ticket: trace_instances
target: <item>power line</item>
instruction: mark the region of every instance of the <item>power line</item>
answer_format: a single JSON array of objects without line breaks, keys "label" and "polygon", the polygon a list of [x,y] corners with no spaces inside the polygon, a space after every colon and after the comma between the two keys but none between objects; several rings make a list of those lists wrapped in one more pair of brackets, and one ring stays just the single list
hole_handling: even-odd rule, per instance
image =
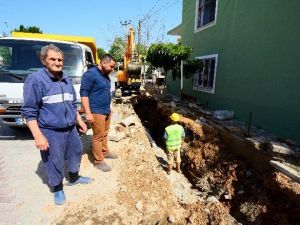
[{"label": "power line", "polygon": [[178,0],[176,0],[172,2],[168,2],[165,4],[154,13],[151,15],[151,17],[159,13],[160,11],[169,9],[171,7],[180,1]]},{"label": "power line", "polygon": [[[179,2],[179,0],[170,0],[166,2],[162,2],[161,0],[156,0],[154,4],[152,6],[144,15],[139,18],[137,17],[138,22],[137,22],[138,46],[143,43],[144,43],[142,36],[146,39],[146,44],[150,41],[152,35],[151,34],[155,26],[157,26],[158,20],[159,22],[159,17],[162,12],[164,12]],[[125,20],[124,22],[120,22],[122,26],[128,26],[128,21]],[[163,31],[161,27],[159,29],[159,33]],[[141,30],[145,30],[146,34],[145,33],[146,38],[144,36],[144,31]],[[149,23],[153,24],[150,27]],[[151,23],[152,19],[154,22]],[[165,26],[164,29],[165,31]],[[164,38],[159,38],[162,39]]]},{"label": "power line", "polygon": [[145,20],[148,16],[149,18],[150,13],[153,11],[156,6],[157,6],[158,2],[162,1],[161,0],[157,0],[150,10],[144,15],[143,19],[141,19],[142,23],[144,19]]}]

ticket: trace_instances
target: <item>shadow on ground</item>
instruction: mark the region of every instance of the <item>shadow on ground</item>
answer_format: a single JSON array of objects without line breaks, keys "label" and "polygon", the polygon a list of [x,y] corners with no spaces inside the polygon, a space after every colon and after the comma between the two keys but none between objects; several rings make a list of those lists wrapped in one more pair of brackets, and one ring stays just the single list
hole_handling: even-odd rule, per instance
[{"label": "shadow on ground", "polygon": [[6,127],[0,127],[0,140],[31,140],[33,139],[32,135],[30,131],[27,127],[18,127],[14,128]]}]

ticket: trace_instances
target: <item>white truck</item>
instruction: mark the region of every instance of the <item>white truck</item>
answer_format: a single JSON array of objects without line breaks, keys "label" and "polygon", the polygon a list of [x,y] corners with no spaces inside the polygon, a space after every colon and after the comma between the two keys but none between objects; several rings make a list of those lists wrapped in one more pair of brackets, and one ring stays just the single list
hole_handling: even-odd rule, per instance
[{"label": "white truck", "polygon": [[0,38],[0,126],[21,127],[26,126],[26,121],[21,116],[21,109],[23,101],[23,84],[29,74],[39,69],[43,66],[40,60],[39,54],[42,47],[51,43],[52,43],[61,49],[64,53],[65,58],[63,71],[72,79],[77,95],[78,109],[79,113],[83,116],[83,110],[81,106],[79,91],[82,76],[90,64],[98,63],[97,51],[94,39],[90,37],[72,36],[44,34],[13,32],[11,37],[4,37]]}]

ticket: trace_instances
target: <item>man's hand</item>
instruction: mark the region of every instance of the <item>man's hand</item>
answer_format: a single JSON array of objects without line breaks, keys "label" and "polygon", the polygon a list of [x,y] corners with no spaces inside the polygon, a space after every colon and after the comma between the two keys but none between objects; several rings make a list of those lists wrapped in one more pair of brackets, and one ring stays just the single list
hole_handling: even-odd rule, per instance
[{"label": "man's hand", "polygon": [[92,122],[93,124],[95,120],[94,119],[94,118],[92,114],[85,114],[85,116],[86,120],[92,124]]},{"label": "man's hand", "polygon": [[32,133],[32,134],[34,138],[36,147],[42,151],[47,151],[49,148],[49,144],[47,139],[42,133],[39,127],[38,128],[37,120],[31,120],[27,122],[27,125]]},{"label": "man's hand", "polygon": [[36,137],[35,140],[35,144],[38,150],[39,148],[42,151],[48,151],[49,147],[49,145],[48,141],[44,135],[40,135]]},{"label": "man's hand", "polygon": [[81,133],[86,133],[87,131],[87,125],[83,122],[79,122],[81,123],[78,123],[79,128],[78,128]]}]

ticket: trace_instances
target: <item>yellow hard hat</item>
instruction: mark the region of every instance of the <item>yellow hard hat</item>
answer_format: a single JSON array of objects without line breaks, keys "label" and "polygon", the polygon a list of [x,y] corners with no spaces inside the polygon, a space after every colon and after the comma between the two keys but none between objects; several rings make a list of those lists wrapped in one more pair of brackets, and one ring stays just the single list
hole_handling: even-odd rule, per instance
[{"label": "yellow hard hat", "polygon": [[172,115],[170,117],[171,120],[175,122],[178,122],[180,119],[180,115],[176,113],[172,113]]}]

